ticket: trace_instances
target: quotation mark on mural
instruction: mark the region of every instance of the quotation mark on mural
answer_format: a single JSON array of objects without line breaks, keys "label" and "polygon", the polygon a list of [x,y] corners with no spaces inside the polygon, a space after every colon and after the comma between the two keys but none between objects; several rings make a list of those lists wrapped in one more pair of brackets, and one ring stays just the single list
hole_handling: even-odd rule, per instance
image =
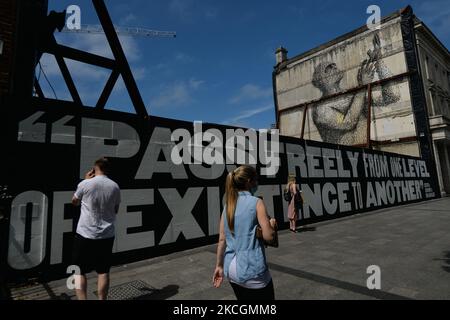
[{"label": "quotation mark on mural", "polygon": [[381,289],[381,270],[379,266],[375,265],[371,265],[367,267],[366,273],[371,275],[367,278],[366,284],[368,289],[370,290],[377,289]]},{"label": "quotation mark on mural", "polygon": [[[44,118],[45,112],[41,111],[38,111],[19,122],[18,141],[40,143],[45,143],[48,139],[50,143],[67,144],[75,144],[75,127],[68,124],[75,117],[67,115],[57,120],[50,123],[45,122],[40,118]],[[47,137],[47,125],[51,126],[51,132],[50,137]]]},{"label": "quotation mark on mural", "polygon": [[71,274],[68,278],[66,282],[66,285],[69,290],[80,289],[81,289],[80,281],[80,277],[77,276],[81,274],[81,272],[80,267],[76,265],[70,265],[69,267],[68,265],[66,272],[67,274]]},{"label": "quotation mark on mural", "polygon": [[367,14],[371,14],[367,19],[366,23],[367,27],[371,30],[376,30],[380,29],[381,19],[381,10],[379,6],[377,5],[370,5],[369,7],[368,5],[366,12]]}]

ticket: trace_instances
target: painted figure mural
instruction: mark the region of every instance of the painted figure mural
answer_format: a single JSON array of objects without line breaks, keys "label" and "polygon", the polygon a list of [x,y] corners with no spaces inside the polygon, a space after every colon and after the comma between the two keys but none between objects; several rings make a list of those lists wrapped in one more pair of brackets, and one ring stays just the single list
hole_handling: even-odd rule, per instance
[{"label": "painted figure mural", "polygon": [[[324,100],[312,105],[312,117],[323,141],[325,142],[348,145],[352,145],[365,143],[367,132],[367,115],[368,111],[367,94],[367,90],[362,90],[355,93],[344,94],[336,97]],[[377,33],[373,39],[373,49],[369,49],[367,53],[368,58],[361,62],[357,75],[357,81],[358,85],[365,85],[376,80],[375,74],[379,80],[388,78],[393,75],[382,60],[381,48],[379,35]],[[336,64],[332,62],[321,62],[315,68],[313,75],[312,84],[321,91],[323,97],[329,96],[341,92],[340,83],[344,76],[344,72],[340,70]],[[383,107],[401,100],[398,86],[389,82],[381,86],[381,94],[377,96],[372,95],[372,107]]]}]

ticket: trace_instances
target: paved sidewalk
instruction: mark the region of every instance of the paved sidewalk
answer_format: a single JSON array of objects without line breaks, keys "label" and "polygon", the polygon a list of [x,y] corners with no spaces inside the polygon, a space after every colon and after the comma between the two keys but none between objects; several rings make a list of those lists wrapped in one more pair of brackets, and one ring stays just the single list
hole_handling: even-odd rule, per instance
[{"label": "paved sidewalk", "polygon": [[[269,265],[273,278],[277,299],[450,299],[450,197],[376,211],[307,226],[297,234],[286,231],[279,232],[280,247],[267,249]],[[227,282],[219,289],[213,288],[211,282],[215,261],[215,245],[212,245],[112,268],[111,298],[167,299],[235,299],[231,288]],[[17,299],[74,299],[74,292],[66,288],[66,279],[26,288],[12,290],[12,295]],[[369,265],[378,265],[381,269],[381,290],[369,290],[366,286],[367,275],[366,270]],[[92,278],[96,274],[90,274],[88,291],[90,298],[95,299],[96,281]]]}]

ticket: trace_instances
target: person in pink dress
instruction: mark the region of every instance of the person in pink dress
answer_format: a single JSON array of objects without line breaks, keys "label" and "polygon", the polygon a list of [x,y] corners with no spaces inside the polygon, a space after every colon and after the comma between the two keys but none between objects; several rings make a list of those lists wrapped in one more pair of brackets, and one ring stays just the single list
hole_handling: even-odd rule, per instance
[{"label": "person in pink dress", "polygon": [[290,231],[296,233],[297,233],[296,227],[296,223],[298,219],[301,204],[302,196],[301,191],[298,189],[295,176],[290,175],[284,192],[289,192],[291,195],[291,199],[288,206],[288,217],[290,224]]}]

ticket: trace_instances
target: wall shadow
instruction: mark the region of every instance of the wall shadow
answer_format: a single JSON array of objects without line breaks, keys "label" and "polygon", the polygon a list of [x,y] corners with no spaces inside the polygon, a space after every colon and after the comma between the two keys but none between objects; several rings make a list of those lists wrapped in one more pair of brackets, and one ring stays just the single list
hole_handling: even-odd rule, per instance
[{"label": "wall shadow", "polygon": [[177,294],[178,292],[179,286],[177,285],[169,285],[159,289],[148,289],[146,293],[133,299],[134,300],[164,300]]},{"label": "wall shadow", "polygon": [[304,226],[306,227],[297,227],[296,230],[298,232],[312,232],[316,231],[316,227],[310,227]]},{"label": "wall shadow", "polygon": [[438,260],[442,260],[444,263],[444,265],[442,265],[442,269],[446,271],[446,272],[450,272],[450,251],[444,251],[443,254],[443,258]]}]

